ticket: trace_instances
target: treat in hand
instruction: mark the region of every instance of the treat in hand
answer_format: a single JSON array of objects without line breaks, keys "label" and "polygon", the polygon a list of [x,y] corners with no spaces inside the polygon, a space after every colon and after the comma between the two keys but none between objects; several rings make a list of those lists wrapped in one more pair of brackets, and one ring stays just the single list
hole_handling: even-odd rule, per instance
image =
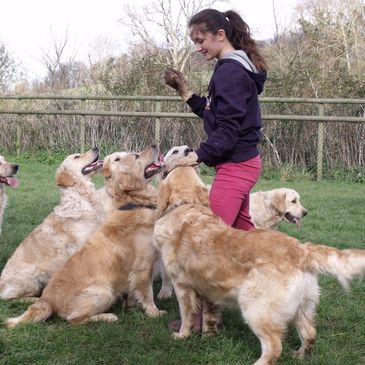
[{"label": "treat in hand", "polygon": [[164,75],[165,83],[169,86],[176,90],[180,89],[179,88],[179,80],[181,83],[181,80],[182,74],[178,71],[170,68],[166,70]]}]

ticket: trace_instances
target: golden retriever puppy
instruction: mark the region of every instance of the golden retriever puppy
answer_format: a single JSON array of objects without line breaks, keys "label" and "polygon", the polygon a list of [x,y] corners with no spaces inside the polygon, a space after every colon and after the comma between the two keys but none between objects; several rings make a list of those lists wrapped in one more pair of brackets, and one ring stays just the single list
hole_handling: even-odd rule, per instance
[{"label": "golden retriever puppy", "polygon": [[39,301],[29,307],[27,311],[19,317],[10,319],[6,322],[7,327],[13,327],[24,322],[37,322],[46,320],[53,312],[72,323],[83,323],[91,321],[117,321],[117,316],[106,312],[117,298],[125,293],[131,293],[141,305],[148,316],[157,316],[161,313],[154,304],[152,284],[154,264],[157,258],[157,253],[152,241],[153,228],[155,221],[156,193],[148,187],[149,180],[161,167],[157,145],[151,145],[140,153],[129,153],[119,157],[118,154],[104,162],[103,171],[104,176],[109,179],[116,170],[119,177],[115,182],[111,193],[119,202],[120,208],[111,212],[99,228],[91,235],[86,244],[65,263],[60,270],[55,273],[44,290]]},{"label": "golden retriever puppy", "polygon": [[18,187],[18,182],[17,178],[13,176],[17,173],[19,166],[15,164],[7,162],[4,157],[0,155],[0,233],[1,235],[1,230],[3,218],[4,211],[7,203],[7,198],[3,187],[4,185],[12,187]]},{"label": "golden retriever puppy", "polygon": [[[353,249],[341,250],[327,246],[309,243],[303,244],[283,233],[266,229],[256,229],[248,232],[231,228],[211,212],[208,203],[206,187],[199,177],[194,168],[187,166],[178,167],[175,161],[175,167],[159,185],[157,220],[154,231],[154,241],[156,246],[161,251],[163,262],[172,281],[179,305],[182,324],[179,332],[173,335],[177,338],[190,337],[197,308],[197,295],[201,296],[207,300],[203,313],[203,333],[216,333],[223,305],[237,305],[240,309],[244,320],[261,342],[262,355],[253,365],[272,365],[280,357],[282,350],[282,340],[289,322],[293,322],[298,330],[302,345],[296,354],[301,358],[313,347],[316,335],[315,322],[315,314],[320,292],[317,277],[320,273],[334,275],[345,288],[351,279],[365,273],[365,250]],[[185,164],[190,162],[186,157]]]},{"label": "golden retriever puppy", "polygon": [[271,190],[254,192],[250,194],[250,213],[252,221],[256,228],[273,228],[284,220],[299,226],[302,218],[306,216],[308,212],[300,203],[300,196],[295,190],[287,188],[280,188]]},{"label": "golden retriever puppy", "polygon": [[99,156],[99,148],[94,148],[82,154],[72,154],[65,159],[57,170],[56,177],[57,184],[60,189],[60,202],[38,227],[33,230],[16,249],[6,264],[1,274],[0,281],[0,298],[5,300],[23,297],[30,297],[39,296],[42,290],[49,280],[52,274],[77,250],[81,247],[91,233],[96,229],[100,222],[99,205],[95,187],[90,178],[93,172],[97,170],[102,166],[102,162],[98,160]]}]

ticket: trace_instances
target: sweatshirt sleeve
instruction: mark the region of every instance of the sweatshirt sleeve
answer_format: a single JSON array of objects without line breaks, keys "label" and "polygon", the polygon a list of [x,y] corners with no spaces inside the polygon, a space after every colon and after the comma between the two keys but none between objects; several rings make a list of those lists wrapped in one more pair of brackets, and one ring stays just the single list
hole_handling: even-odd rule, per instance
[{"label": "sweatshirt sleeve", "polygon": [[203,119],[204,115],[204,111],[206,103],[206,97],[202,97],[195,94],[193,94],[191,98],[187,100],[187,103],[190,107],[193,113],[197,115],[199,117]]},{"label": "sweatshirt sleeve", "polygon": [[202,161],[210,166],[215,165],[225,159],[235,147],[238,141],[241,132],[244,128],[245,118],[247,111],[247,103],[252,94],[252,83],[247,73],[238,65],[223,65],[215,71],[212,85],[214,97],[212,101],[215,116],[211,115],[215,120],[215,129],[210,135],[206,141],[201,143],[196,152],[200,161]]}]

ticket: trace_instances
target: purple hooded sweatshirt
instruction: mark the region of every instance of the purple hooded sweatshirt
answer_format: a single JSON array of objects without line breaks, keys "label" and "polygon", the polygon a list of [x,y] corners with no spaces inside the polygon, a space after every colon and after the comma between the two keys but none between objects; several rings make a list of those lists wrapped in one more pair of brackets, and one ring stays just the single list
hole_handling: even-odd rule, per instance
[{"label": "purple hooded sweatshirt", "polygon": [[[195,94],[187,101],[193,112],[204,120],[204,129],[208,136],[207,140],[201,143],[197,151],[198,159],[210,167],[225,162],[243,162],[255,157],[259,154],[258,145],[260,141],[262,123],[258,96],[262,91],[267,76],[265,72],[255,72],[248,69],[239,60],[228,57],[220,59],[217,63],[212,77],[208,87],[208,97],[202,97]],[[234,51],[241,52],[246,56],[243,51]]]}]

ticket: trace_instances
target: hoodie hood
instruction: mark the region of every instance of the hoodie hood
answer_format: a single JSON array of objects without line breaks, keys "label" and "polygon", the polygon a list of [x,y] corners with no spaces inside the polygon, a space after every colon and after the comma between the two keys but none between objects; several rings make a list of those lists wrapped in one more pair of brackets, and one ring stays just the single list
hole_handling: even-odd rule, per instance
[{"label": "hoodie hood", "polygon": [[224,55],[221,60],[229,59],[234,60],[241,64],[246,70],[255,83],[257,88],[258,94],[262,93],[267,77],[267,71],[259,72],[247,55],[243,50],[236,50],[232,52]]}]

